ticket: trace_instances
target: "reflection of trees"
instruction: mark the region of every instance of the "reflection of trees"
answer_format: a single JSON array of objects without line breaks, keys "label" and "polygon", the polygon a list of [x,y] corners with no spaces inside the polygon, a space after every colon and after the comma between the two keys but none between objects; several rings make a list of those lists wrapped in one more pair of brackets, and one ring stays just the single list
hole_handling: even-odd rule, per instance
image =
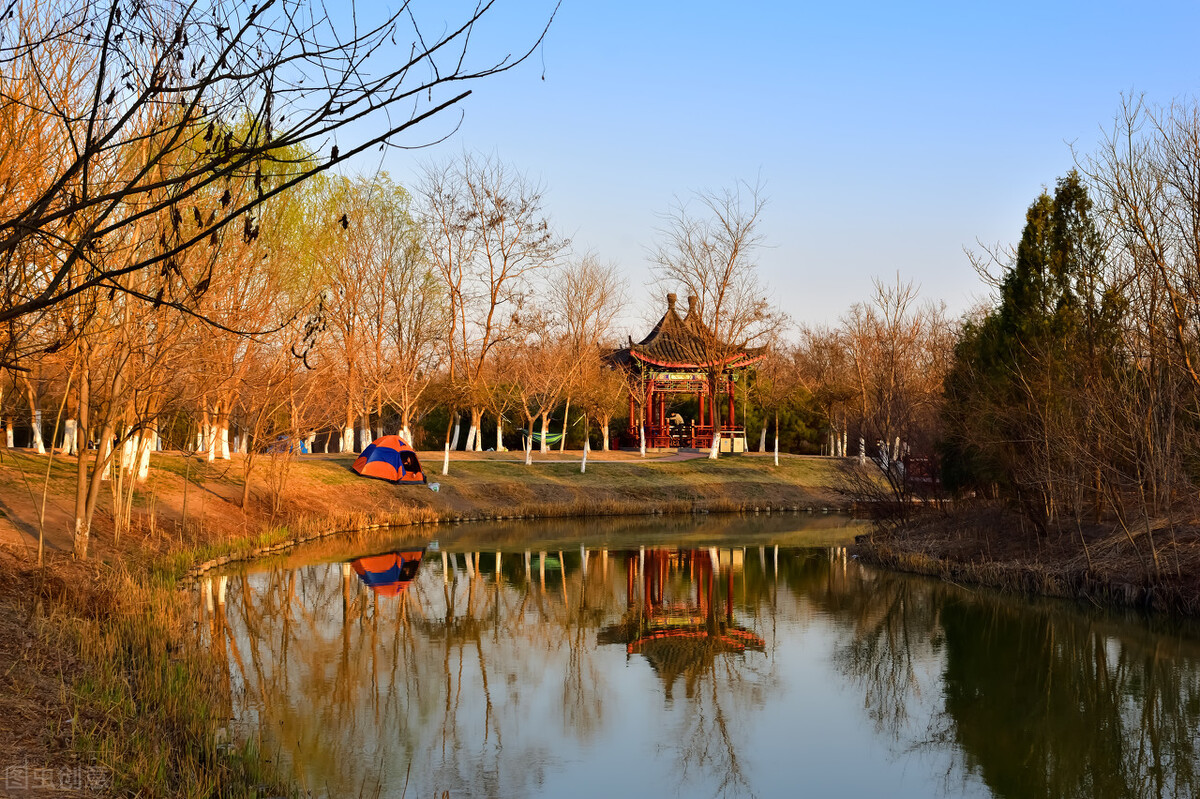
[{"label": "reflection of trees", "polygon": [[[450,553],[428,555],[416,580],[398,597],[379,596],[363,586],[347,565],[319,564],[288,571],[278,569],[231,579],[241,592],[229,605],[224,638],[250,653],[243,667],[231,656],[228,661],[245,689],[235,711],[254,724],[267,750],[292,763],[306,787],[331,794],[400,795],[409,776],[411,792],[511,796],[532,792],[560,740],[586,738],[602,717],[604,678],[592,661],[594,628],[615,612],[617,598],[604,582],[610,571],[607,558],[595,558],[587,577],[576,559],[555,551],[551,567],[539,569],[539,553],[533,554],[531,571],[522,570],[520,554]],[[534,706],[560,706],[561,727],[541,730],[527,720]],[[523,683],[529,673],[542,675],[531,687]],[[529,767],[501,769],[502,761]]]},{"label": "reflection of trees", "polygon": [[[915,745],[952,745],[968,772],[977,774],[999,797],[1168,797],[1197,796],[1200,747],[1195,734],[1200,722],[1200,667],[1194,653],[1181,659],[1180,644],[1154,635],[1133,636],[1128,628],[1101,622],[1061,605],[1030,606],[1017,601],[899,575],[859,571],[857,591],[850,585],[842,597],[826,594],[822,601],[852,623],[850,638],[839,650],[839,666],[864,690],[866,706],[881,730]],[[913,707],[925,710],[932,691],[939,688],[944,705],[940,716],[932,711],[913,724]]]},{"label": "reflection of trees", "polygon": [[[650,549],[624,553],[626,577],[626,609],[617,623],[602,629],[596,638],[600,644],[625,644],[627,654],[643,656],[663,683],[667,707],[674,705],[674,683],[682,677],[686,700],[678,709],[679,728],[672,738],[678,741],[677,766],[681,781],[706,776],[718,796],[753,794],[739,754],[738,719],[744,721],[748,711],[761,705],[772,677],[769,670],[761,671],[744,656],[748,652],[763,652],[767,646],[763,638],[735,622],[735,572],[745,597],[747,575],[742,567],[734,568],[734,551],[728,550],[728,562],[722,565],[719,552],[715,549]],[[755,597],[767,596],[756,584]]]},{"label": "reflection of trees", "polygon": [[1049,609],[1034,614],[1005,602],[945,600],[941,607],[946,644],[945,707],[969,768],[978,772],[1000,797],[1197,796],[1198,726],[1200,719],[1200,680],[1194,663],[1169,662],[1162,638],[1148,644],[1108,637],[1091,618]]},{"label": "reflection of trees", "polygon": [[[257,730],[269,755],[294,764],[304,786],[322,794],[400,796],[411,764],[407,794],[534,795],[563,761],[614,730],[609,664],[614,644],[630,647],[631,668],[654,674],[655,693],[637,698],[655,707],[657,754],[675,770],[675,783],[724,795],[751,795],[756,785],[755,719],[768,697],[785,696],[798,677],[777,664],[776,616],[789,636],[812,633],[835,640],[834,664],[862,694],[869,718],[900,747],[940,751],[1003,797],[1191,796],[1198,790],[1196,731],[1200,722],[1200,647],[1051,604],[1034,606],[925,580],[865,569],[838,551],[721,550],[715,561],[710,550],[582,550],[553,543],[547,551],[431,552],[410,587],[399,597],[377,597],[339,562],[213,580],[201,593],[203,632],[226,660],[236,716]],[[673,650],[683,638],[652,637],[673,628],[704,633]],[[745,633],[754,645],[729,646],[730,631]]]}]

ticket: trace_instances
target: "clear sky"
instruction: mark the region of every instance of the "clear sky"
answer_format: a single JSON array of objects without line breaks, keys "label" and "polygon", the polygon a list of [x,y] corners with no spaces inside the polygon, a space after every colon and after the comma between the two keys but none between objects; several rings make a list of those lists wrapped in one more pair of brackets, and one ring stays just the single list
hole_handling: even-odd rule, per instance
[{"label": "clear sky", "polygon": [[[673,197],[761,179],[770,202],[762,226],[769,247],[758,254],[762,275],[778,304],[801,322],[833,321],[853,303],[869,298],[872,277],[913,279],[926,297],[942,299],[956,315],[983,293],[962,249],[1017,240],[1028,203],[1074,164],[1070,144],[1087,153],[1111,123],[1123,93],[1143,93],[1156,104],[1194,95],[1200,82],[1196,35],[1200,28],[1200,3],[1062,3],[743,3],[564,0],[543,47],[516,71],[475,85],[461,127],[448,141],[424,151],[390,151],[382,165],[402,182],[411,180],[415,161],[453,156],[465,149],[493,154],[544,184],[553,223],[581,249],[618,263],[640,296],[649,277],[647,250]],[[552,5],[529,2],[502,6],[481,47],[521,49]]]}]

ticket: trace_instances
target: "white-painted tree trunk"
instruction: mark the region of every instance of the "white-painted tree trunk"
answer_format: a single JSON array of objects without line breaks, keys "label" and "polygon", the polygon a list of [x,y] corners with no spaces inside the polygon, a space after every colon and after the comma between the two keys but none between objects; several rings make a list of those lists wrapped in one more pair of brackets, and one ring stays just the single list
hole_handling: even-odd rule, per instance
[{"label": "white-painted tree trunk", "polygon": [[77,420],[71,418],[64,420],[61,448],[65,455],[72,455],[76,454],[78,450],[77,433]]},{"label": "white-painted tree trunk", "polygon": [[844,428],[842,432],[841,443],[841,457],[848,457],[848,430]]},{"label": "white-painted tree trunk", "polygon": [[230,450],[234,453],[238,453],[243,452],[242,439],[240,434],[234,434]]},{"label": "white-painted tree trunk", "polygon": [[606,452],[610,450],[609,425],[610,420],[606,417],[602,426],[602,451]]},{"label": "white-painted tree trunk", "polygon": [[900,445],[901,442],[899,437],[897,436],[894,441],[891,458],[892,461],[898,461],[900,457],[901,450]]},{"label": "white-painted tree trunk", "polygon": [[407,444],[412,445],[412,439],[411,432],[408,426],[406,425],[400,429],[399,434],[402,440]]},{"label": "white-painted tree trunk", "polygon": [[316,432],[311,430],[306,439],[306,451],[309,453],[313,453],[315,448]]},{"label": "white-painted tree trunk", "polygon": [[779,465],[779,440],[778,433],[777,430],[774,439],[774,465],[777,466]]},{"label": "white-painted tree trunk", "polygon": [[865,464],[866,456],[866,450],[865,437],[861,436],[859,438],[859,460],[860,464]]},{"label": "white-painted tree trunk", "polygon": [[139,439],[139,443],[137,454],[136,481],[143,484],[148,479],[150,460],[150,453],[156,447],[157,432],[151,429],[143,432]]},{"label": "white-painted tree trunk", "polygon": [[442,471],[442,475],[448,475],[449,467],[449,459],[450,445],[448,442],[445,447],[443,466]]},{"label": "white-painted tree trunk", "polygon": [[135,467],[135,455],[137,441],[140,437],[140,432],[125,436],[121,445],[119,467],[124,475],[131,475]]},{"label": "white-painted tree trunk", "polygon": [[14,448],[14,427],[11,417],[5,420],[5,435],[6,447],[10,450]]},{"label": "white-painted tree trunk", "polygon": [[466,451],[474,451],[477,429],[473,422],[468,429],[468,433],[464,447]]},{"label": "white-painted tree trunk", "polygon": [[531,465],[532,461],[532,457],[533,441],[532,437],[533,425],[533,418],[528,418],[528,434],[524,437],[525,465]]},{"label": "white-painted tree trunk", "polygon": [[495,452],[502,452],[506,451],[503,442],[503,417],[498,415],[497,419]]},{"label": "white-painted tree trunk", "polygon": [[590,448],[590,443],[587,437],[585,437],[583,448],[583,453],[581,463],[581,473],[585,473],[586,469],[587,461]]},{"label": "white-painted tree trunk", "polygon": [[548,450],[547,438],[549,433],[549,413],[544,413],[541,418],[541,439],[539,449],[540,454],[545,454]]},{"label": "white-painted tree trunk", "polygon": [[223,460],[231,460],[229,426],[228,418],[223,418],[218,424],[219,444],[219,457]]},{"label": "white-painted tree trunk", "polygon": [[764,423],[762,426],[760,434],[759,452],[766,452],[767,425]]},{"label": "white-painted tree trunk", "polygon": [[460,431],[460,426],[461,418],[460,414],[456,413],[455,412],[454,419],[453,433],[450,444],[450,449],[457,450]]},{"label": "white-painted tree trunk", "polygon": [[354,452],[354,445],[355,431],[353,427],[347,425],[342,432],[341,439],[341,452]]},{"label": "white-painted tree trunk", "polygon": [[42,410],[36,409],[33,413],[32,417],[33,421],[32,429],[33,437],[33,447],[38,454],[45,454],[46,450],[42,432]]},{"label": "white-painted tree trunk", "polygon": [[719,458],[720,442],[721,440],[719,431],[714,431],[712,443],[708,457],[708,459],[715,460]]},{"label": "white-painted tree trunk", "polygon": [[646,455],[646,442],[644,424],[639,424],[639,436],[640,454],[643,459]]},{"label": "white-painted tree trunk", "polygon": [[359,443],[357,451],[361,451],[374,441],[371,437],[372,433],[368,418],[364,416],[361,421],[358,431],[359,439]]}]

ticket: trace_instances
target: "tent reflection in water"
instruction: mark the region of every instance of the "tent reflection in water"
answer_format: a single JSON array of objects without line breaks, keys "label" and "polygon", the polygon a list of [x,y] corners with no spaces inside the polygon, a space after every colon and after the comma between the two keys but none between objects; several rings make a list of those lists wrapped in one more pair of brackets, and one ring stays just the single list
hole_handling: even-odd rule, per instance
[{"label": "tent reflection in water", "polygon": [[354,463],[352,467],[354,471],[363,476],[393,481],[399,483],[426,483],[427,481],[416,454],[412,447],[397,435],[382,436],[366,447]]},{"label": "tent reflection in water", "polygon": [[391,552],[362,557],[350,561],[351,566],[365,585],[377,594],[383,596],[397,596],[403,592],[416,577],[425,550]]}]

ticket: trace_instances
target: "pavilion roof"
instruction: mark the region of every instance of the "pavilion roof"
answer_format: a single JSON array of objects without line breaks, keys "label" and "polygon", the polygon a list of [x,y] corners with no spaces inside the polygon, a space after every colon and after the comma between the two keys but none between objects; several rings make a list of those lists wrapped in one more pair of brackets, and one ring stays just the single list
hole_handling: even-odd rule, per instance
[{"label": "pavilion roof", "polygon": [[727,368],[734,368],[750,364],[762,357],[765,348],[753,348],[730,344],[713,346],[714,335],[700,319],[696,307],[696,296],[689,297],[688,313],[682,318],[676,310],[676,294],[668,294],[666,312],[654,326],[646,337],[635,344],[631,339],[628,346],[613,353],[612,360],[619,364],[629,366],[634,360],[661,367],[689,369],[702,369],[719,364]]}]

